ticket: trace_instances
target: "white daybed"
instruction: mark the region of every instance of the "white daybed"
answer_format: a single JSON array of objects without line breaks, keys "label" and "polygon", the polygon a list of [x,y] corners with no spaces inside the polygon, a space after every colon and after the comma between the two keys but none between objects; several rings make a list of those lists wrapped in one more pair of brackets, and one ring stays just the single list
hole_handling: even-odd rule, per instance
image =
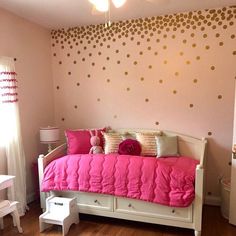
[{"label": "white daybed", "polygon": [[[205,163],[206,139],[204,138],[200,139],[167,131],[162,132],[167,135],[178,135],[178,143],[179,153],[185,156],[189,156],[199,160],[200,164],[196,167],[195,192],[195,198],[192,204],[188,207],[180,208],[174,207],[170,207],[144,201],[118,197],[109,195],[90,193],[66,191],[61,192],[57,191],[46,193],[40,192],[41,208],[45,211],[45,198],[51,194],[66,197],[77,197],[77,201],[79,212],[82,213],[103,216],[123,219],[157,224],[173,226],[193,229],[195,233],[195,236],[200,236],[201,234],[202,215],[203,195],[204,175]],[[39,179],[39,183],[41,184],[45,167],[52,161],[66,154],[66,144],[63,144],[45,156],[41,154],[38,159]],[[124,129],[115,131],[134,133],[135,131],[140,132],[154,132],[157,130],[122,130]]]}]

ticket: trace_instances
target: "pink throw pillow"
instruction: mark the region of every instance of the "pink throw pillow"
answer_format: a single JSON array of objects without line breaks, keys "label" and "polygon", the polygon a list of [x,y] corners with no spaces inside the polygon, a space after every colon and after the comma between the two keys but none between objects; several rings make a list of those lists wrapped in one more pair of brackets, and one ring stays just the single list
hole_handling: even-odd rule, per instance
[{"label": "pink throw pillow", "polygon": [[139,156],[141,153],[141,147],[140,143],[136,140],[131,139],[127,139],[123,141],[119,144],[119,146],[118,153],[122,155],[132,155]]},{"label": "pink throw pillow", "polygon": [[[91,136],[89,130],[66,130],[65,133],[67,140],[67,154],[88,154],[90,150],[91,146],[90,141]],[[102,128],[104,129],[97,129],[98,133],[98,137],[100,138],[100,144],[102,147],[103,149],[103,142],[104,144],[102,132],[106,132],[106,128]],[[93,132],[96,130],[92,130]]]}]

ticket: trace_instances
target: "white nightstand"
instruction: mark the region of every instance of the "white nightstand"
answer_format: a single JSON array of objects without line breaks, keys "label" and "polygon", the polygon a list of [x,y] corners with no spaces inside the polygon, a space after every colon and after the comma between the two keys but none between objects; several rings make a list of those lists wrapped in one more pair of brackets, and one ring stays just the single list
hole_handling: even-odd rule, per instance
[{"label": "white nightstand", "polygon": [[[20,233],[24,232],[23,231],[20,225],[20,220],[17,208],[18,201],[11,201],[5,200],[1,201],[0,199],[0,229],[3,229],[4,226],[3,221],[3,217],[8,214],[11,214],[13,218],[13,223],[15,227],[16,225],[19,232]],[[0,191],[9,187],[13,198],[14,200],[14,180],[15,176],[5,175],[0,175]]]}]

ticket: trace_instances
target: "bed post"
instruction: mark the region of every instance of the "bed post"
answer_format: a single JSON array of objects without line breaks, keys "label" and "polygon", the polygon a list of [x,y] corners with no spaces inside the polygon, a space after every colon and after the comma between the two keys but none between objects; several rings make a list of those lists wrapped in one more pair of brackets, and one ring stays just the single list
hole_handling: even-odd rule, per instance
[{"label": "bed post", "polygon": [[203,181],[204,171],[203,169],[199,164],[196,169],[196,177],[195,188],[195,192],[194,211],[194,221],[193,219],[195,226],[194,225],[195,232],[195,236],[201,236],[202,220],[202,215],[203,197]]},{"label": "bed post", "polygon": [[40,199],[40,203],[41,207],[45,212],[46,208],[46,199],[49,195],[49,193],[45,193],[40,190],[42,190],[41,185],[43,178],[44,170],[47,165],[52,161],[56,159],[61,157],[66,154],[67,147],[65,143],[57,147],[49,153],[46,155],[40,154],[38,160],[38,171],[39,181]]},{"label": "bed post", "polygon": [[206,148],[207,140],[204,138],[202,138],[202,148],[203,152],[201,154],[200,164],[196,166],[198,167],[196,168],[195,187],[195,192],[194,211],[193,220],[194,224],[195,236],[201,236],[202,220],[202,210],[203,206],[204,190],[204,174],[206,159],[205,161],[206,153]]},{"label": "bed post", "polygon": [[42,153],[40,156],[39,154],[38,163],[38,168],[39,182],[40,198],[40,205],[43,210],[43,212],[46,208],[45,201],[46,203],[46,195],[45,193],[41,191],[41,184],[43,179],[44,165],[44,156]]}]

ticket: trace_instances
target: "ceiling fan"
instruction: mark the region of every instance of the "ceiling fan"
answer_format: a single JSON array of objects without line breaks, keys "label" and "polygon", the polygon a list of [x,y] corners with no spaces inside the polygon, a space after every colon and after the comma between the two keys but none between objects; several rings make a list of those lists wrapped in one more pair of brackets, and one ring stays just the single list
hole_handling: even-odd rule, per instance
[{"label": "ceiling fan", "polygon": [[115,7],[118,8],[124,5],[126,1],[127,0],[110,0],[112,1],[108,0],[89,0],[90,3],[92,3],[95,9],[100,12],[108,12],[110,7],[110,2],[112,2]]},{"label": "ceiling fan", "polygon": [[[109,27],[111,25],[110,16],[110,6],[113,5],[117,8],[119,8],[123,6],[126,2],[128,0],[88,0],[89,2],[93,4],[92,13],[92,15],[97,15],[105,13],[105,27]],[[163,1],[169,1],[167,0],[143,0],[150,3],[163,3]]]},{"label": "ceiling fan", "polygon": [[[92,15],[96,15],[108,12],[110,9],[110,5],[113,4],[116,8],[120,8],[121,7],[125,4],[127,0],[88,0],[89,2],[93,4],[92,13]],[[170,0],[143,0],[145,1],[154,4],[159,4],[166,3]]]}]

